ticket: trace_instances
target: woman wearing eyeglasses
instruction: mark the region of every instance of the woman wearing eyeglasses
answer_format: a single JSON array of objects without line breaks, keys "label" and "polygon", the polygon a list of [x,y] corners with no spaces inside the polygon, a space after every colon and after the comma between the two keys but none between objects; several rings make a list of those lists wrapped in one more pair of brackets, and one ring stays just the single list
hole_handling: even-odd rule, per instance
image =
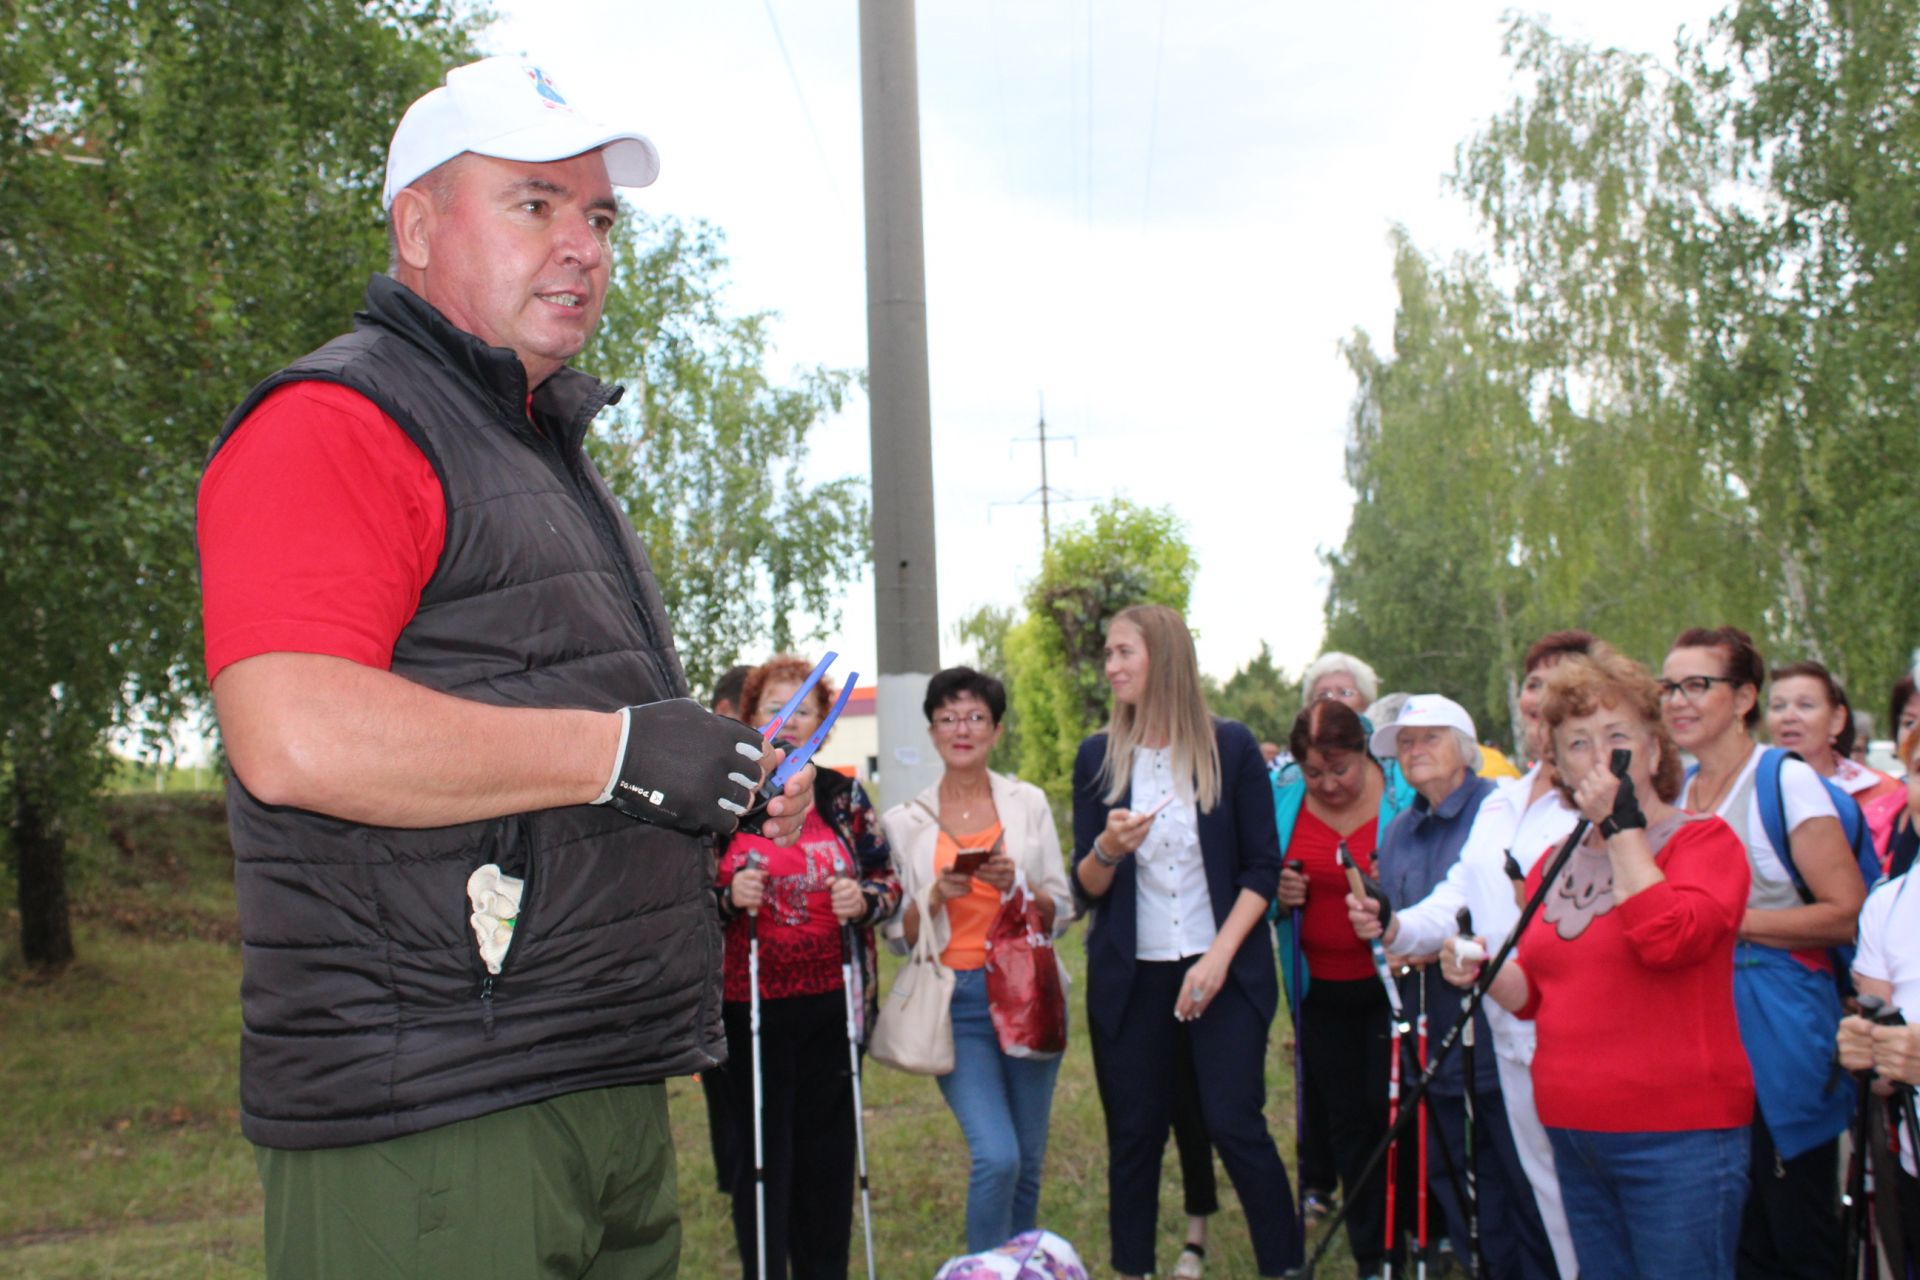
[{"label": "woman wearing eyeglasses", "polygon": [[[1865,888],[1832,799],[1812,767],[1790,757],[1779,765],[1778,792],[1784,823],[1762,809],[1760,771],[1765,755],[1750,733],[1760,716],[1765,663],[1747,633],[1731,626],[1683,631],[1665,659],[1661,684],[1663,717],[1677,745],[1700,761],[1678,802],[1690,812],[1718,815],[1741,837],[1752,877],[1735,953],[1735,990],[1742,1039],[1753,1067],[1758,1104],[1751,1135],[1750,1190],[1740,1232],[1740,1275],[1822,1278],[1838,1274],[1843,1264],[1843,1234],[1838,1201],[1838,1140],[1851,1112],[1852,1087],[1833,1065],[1832,1034],[1841,1012],[1829,948],[1852,942]],[[1770,824],[1785,828],[1787,849],[1777,848],[1767,829]]]},{"label": "woman wearing eyeglasses", "polygon": [[1191,635],[1177,610],[1148,604],[1119,611],[1107,628],[1105,674],[1115,699],[1108,729],[1081,742],[1073,773],[1075,893],[1089,908],[1087,1003],[1096,1075],[1107,1124],[1110,1241],[1114,1269],[1129,1278],[1153,1273],[1160,1169],[1170,1125],[1172,1065],[1183,1047],[1192,1054],[1206,1127],[1242,1202],[1260,1276],[1279,1276],[1303,1260],[1302,1240],[1286,1171],[1264,1116],[1267,1037],[1280,997],[1269,930],[1261,926],[1278,885],[1280,858],[1270,782],[1254,736],[1243,725],[1211,717],[1204,699]]},{"label": "woman wearing eyeglasses", "polygon": [[[1053,1091],[1061,1059],[1018,1057],[1003,1052],[991,1018],[986,977],[986,941],[1004,897],[1022,874],[1056,937],[1072,919],[1073,908],[1056,827],[1045,794],[1033,785],[988,770],[988,757],[1001,736],[1007,696],[1001,682],[967,667],[943,669],[930,679],[923,705],[931,741],[944,766],[942,778],[912,801],[889,809],[883,818],[906,901],[900,925],[909,946],[918,940],[920,929],[933,927],[942,963],[956,972],[950,1011],[955,1049],[954,1070],[937,1081],[967,1140],[971,1161],[965,1224],[967,1251],[984,1252],[1035,1226]],[[963,853],[989,852],[972,874],[954,868]],[[931,919],[922,919],[919,903],[925,893]]]}]

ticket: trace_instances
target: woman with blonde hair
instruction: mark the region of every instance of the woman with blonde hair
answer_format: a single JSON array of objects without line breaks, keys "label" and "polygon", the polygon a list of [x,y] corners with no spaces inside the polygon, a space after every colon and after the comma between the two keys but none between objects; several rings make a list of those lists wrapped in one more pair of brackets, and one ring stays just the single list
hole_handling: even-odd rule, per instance
[{"label": "woman with blonde hair", "polygon": [[1259,927],[1278,886],[1280,856],[1268,777],[1256,740],[1244,726],[1208,714],[1190,633],[1177,610],[1146,604],[1123,609],[1107,627],[1105,675],[1115,697],[1109,727],[1082,742],[1074,768],[1074,892],[1089,911],[1087,1001],[1092,1046],[1109,1141],[1109,1216],[1113,1267],[1124,1277],[1153,1273],[1161,1161],[1170,1125],[1172,1066],[1182,1050],[1192,1054],[1206,1126],[1244,1208],[1260,1276],[1279,1276],[1304,1260],[1288,1175],[1264,1118],[1266,1038],[1279,998],[1269,931]]}]

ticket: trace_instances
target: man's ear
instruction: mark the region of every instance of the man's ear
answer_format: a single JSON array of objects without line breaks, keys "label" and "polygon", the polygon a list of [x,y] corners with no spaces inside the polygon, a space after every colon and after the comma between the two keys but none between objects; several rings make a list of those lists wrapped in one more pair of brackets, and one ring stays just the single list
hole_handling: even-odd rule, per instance
[{"label": "man's ear", "polygon": [[434,223],[438,211],[430,194],[416,185],[397,192],[389,212],[400,266],[418,272],[426,270],[430,259],[429,247]]}]

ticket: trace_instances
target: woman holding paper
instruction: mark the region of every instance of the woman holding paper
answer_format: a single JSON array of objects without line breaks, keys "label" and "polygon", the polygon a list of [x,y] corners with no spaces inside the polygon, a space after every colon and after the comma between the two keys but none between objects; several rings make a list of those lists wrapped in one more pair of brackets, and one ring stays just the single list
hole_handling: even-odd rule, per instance
[{"label": "woman holding paper", "polygon": [[1288,1175],[1264,1118],[1266,1041],[1279,996],[1269,930],[1261,928],[1281,870],[1270,783],[1257,743],[1245,726],[1212,718],[1204,700],[1191,636],[1180,613],[1162,606],[1133,606],[1118,613],[1107,628],[1105,674],[1115,698],[1109,727],[1082,742],[1073,772],[1075,894],[1092,914],[1087,941],[1089,1023],[1109,1142],[1109,1215],[1113,1268],[1126,1277],[1153,1272],[1160,1166],[1170,1125],[1172,1064],[1184,1040],[1192,1053],[1207,1129],[1243,1204],[1260,1276],[1279,1276],[1304,1259]]}]

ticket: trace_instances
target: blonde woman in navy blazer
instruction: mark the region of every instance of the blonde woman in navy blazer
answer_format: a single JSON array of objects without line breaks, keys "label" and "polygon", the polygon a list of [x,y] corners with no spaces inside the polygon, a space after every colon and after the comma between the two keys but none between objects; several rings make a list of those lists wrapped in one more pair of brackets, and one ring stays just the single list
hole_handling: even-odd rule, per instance
[{"label": "blonde woman in navy blazer", "polygon": [[1096,1075],[1108,1126],[1111,1265],[1125,1278],[1153,1273],[1160,1169],[1170,1125],[1172,1064],[1184,1040],[1190,1045],[1208,1132],[1243,1204],[1260,1276],[1279,1276],[1304,1260],[1288,1175],[1264,1118],[1267,1036],[1279,999],[1270,933],[1262,924],[1278,884],[1281,860],[1268,777],[1256,740],[1244,726],[1208,715],[1191,638],[1181,614],[1164,606],[1133,606],[1117,614],[1108,629],[1105,673],[1115,697],[1110,727],[1082,742],[1074,768],[1074,892],[1089,914],[1087,1004]]}]

